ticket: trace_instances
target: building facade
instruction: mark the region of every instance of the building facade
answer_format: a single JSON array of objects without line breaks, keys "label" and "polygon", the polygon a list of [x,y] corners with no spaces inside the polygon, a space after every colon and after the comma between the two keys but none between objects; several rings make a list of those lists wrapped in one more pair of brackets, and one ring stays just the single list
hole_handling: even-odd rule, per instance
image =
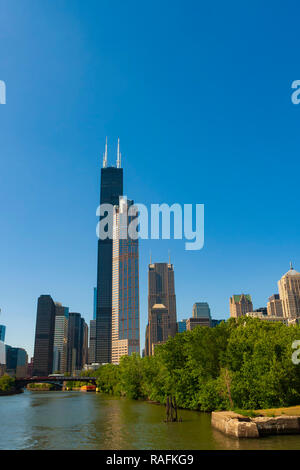
[{"label": "building facade", "polygon": [[53,372],[63,373],[67,371],[67,357],[68,329],[69,311],[69,307],[64,307],[61,303],[55,302],[55,319],[54,338],[53,361]]},{"label": "building facade", "polygon": [[295,319],[300,317],[300,273],[293,269],[292,263],[290,269],[278,282],[279,294],[282,305],[283,315],[286,318]]},{"label": "building facade", "polygon": [[41,295],[38,300],[35,336],[34,355],[34,375],[39,376],[46,376],[52,373],[53,363],[54,330],[55,328],[55,305],[53,300],[50,295]]},{"label": "building facade", "polygon": [[177,329],[176,299],[174,277],[174,269],[172,264],[168,263],[152,263],[149,265],[148,278],[148,324],[146,330],[145,355],[153,355],[156,344],[163,344],[170,337],[174,337]]},{"label": "building facade", "polygon": [[4,342],[5,340],[6,326],[4,325],[0,325],[0,341]]},{"label": "building facade", "polygon": [[89,347],[88,360],[89,364],[95,363],[96,361],[96,321],[95,319],[90,321],[90,328]]},{"label": "building facade", "polygon": [[22,377],[26,377],[27,373],[28,357],[27,352],[23,348],[13,347],[6,345],[6,373],[7,373],[18,378]]},{"label": "building facade", "polygon": [[233,295],[230,299],[230,316],[234,318],[238,318],[244,315],[249,312],[253,312],[253,306],[251,296],[248,294],[243,294],[239,295]]},{"label": "building facade", "polygon": [[136,217],[136,211],[134,215],[129,215],[128,210],[135,211],[133,202],[121,197],[119,201],[119,205],[114,207],[113,234],[113,268],[112,291],[112,363],[118,364],[122,356],[140,352],[139,307],[139,251],[138,238],[134,239],[129,236],[128,231],[128,227]]},{"label": "building facade", "polygon": [[[98,238],[98,254],[97,277],[97,296],[96,319],[96,363],[111,363],[112,339],[112,272],[113,244],[112,235],[104,239]],[[114,206],[119,204],[119,197],[123,195],[123,170],[120,166],[119,149],[118,156],[117,167],[107,167],[107,143],[106,145],[103,166],[101,170],[100,204],[110,204]]]},{"label": "building facade", "polygon": [[183,320],[181,320],[177,322],[177,331],[178,333],[182,333],[186,331],[186,324],[187,320],[185,319]]},{"label": "building facade", "polygon": [[192,317],[195,318],[204,318],[212,320],[211,319],[211,313],[209,305],[207,302],[198,302],[193,305],[192,313]]},{"label": "building facade", "polygon": [[267,312],[268,316],[270,316],[283,317],[283,313],[282,302],[279,296],[279,294],[275,294],[270,297],[269,296],[269,300],[267,304]]}]

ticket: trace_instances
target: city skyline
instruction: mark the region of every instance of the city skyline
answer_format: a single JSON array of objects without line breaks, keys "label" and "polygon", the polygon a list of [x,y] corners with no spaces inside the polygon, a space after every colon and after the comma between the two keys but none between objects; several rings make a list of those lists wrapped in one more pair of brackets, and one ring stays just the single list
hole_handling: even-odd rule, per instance
[{"label": "city skyline", "polygon": [[[271,25],[267,7],[254,5],[246,14],[238,4],[233,9],[221,4],[218,19],[210,6],[193,5],[196,14],[187,16],[187,7],[175,2],[172,9],[159,5],[160,15],[139,6],[144,22],[138,22],[133,10],[118,2],[118,16],[109,5],[100,6],[93,2],[92,14],[79,2],[74,0],[74,12],[63,5],[59,11],[47,0],[41,6],[35,1],[34,11],[39,37],[38,42],[31,27],[32,15],[21,3],[12,0],[3,4],[0,27],[6,39],[0,45],[3,68],[1,78],[7,84],[7,101],[0,109],[1,149],[1,171],[0,200],[4,201],[0,243],[3,248],[1,262],[6,268],[1,277],[1,323],[6,325],[6,342],[33,352],[36,300],[42,293],[49,294],[90,320],[93,312],[92,290],[96,283],[96,209],[99,198],[99,163],[107,134],[111,154],[116,155],[117,137],[121,140],[123,152],[122,165],[126,172],[125,195],[131,187],[130,197],[145,203],[204,203],[206,208],[205,249],[195,253],[186,253],[182,241],[142,241],[140,245],[140,289],[141,345],[147,319],[147,268],[150,249],[155,262],[167,262],[169,248],[175,268],[178,318],[189,318],[194,302],[208,301],[214,318],[228,317],[228,298],[235,293],[250,291],[255,309],[265,304],[276,289],[274,284],[286,270],[290,260],[299,268],[300,260],[298,208],[297,177],[299,166],[297,139],[300,107],[291,103],[291,83],[300,76],[291,44],[296,43],[298,5],[293,5],[293,14],[274,5]],[[40,68],[46,56],[52,67]],[[279,30],[286,31],[281,39],[278,35]],[[257,32],[253,36],[253,22]]]}]

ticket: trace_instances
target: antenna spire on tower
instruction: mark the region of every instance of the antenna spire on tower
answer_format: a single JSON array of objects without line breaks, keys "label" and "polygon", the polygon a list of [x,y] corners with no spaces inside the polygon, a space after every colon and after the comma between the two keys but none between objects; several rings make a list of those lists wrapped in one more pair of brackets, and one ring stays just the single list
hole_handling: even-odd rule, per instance
[{"label": "antenna spire on tower", "polygon": [[290,264],[290,270],[293,270],[293,266],[291,261]]},{"label": "antenna spire on tower", "polygon": [[120,146],[120,139],[118,138],[117,156],[117,168],[121,168],[121,161]]},{"label": "antenna spire on tower", "polygon": [[106,136],[105,151],[103,158],[103,168],[106,168],[107,166],[107,153],[108,155],[107,148],[107,138]]}]

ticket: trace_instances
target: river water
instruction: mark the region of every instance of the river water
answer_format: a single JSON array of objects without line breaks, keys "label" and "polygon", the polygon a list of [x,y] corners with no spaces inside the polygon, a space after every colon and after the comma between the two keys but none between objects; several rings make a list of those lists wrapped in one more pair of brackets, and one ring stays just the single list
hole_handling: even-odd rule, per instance
[{"label": "river water", "polygon": [[132,400],[116,398],[100,394],[77,392],[32,392],[26,391],[22,394],[0,397],[0,449],[92,449],[119,450],[142,449],[157,450],[162,449],[177,450],[207,449],[300,449],[300,436],[278,436],[247,440],[239,440],[225,436],[210,427],[210,414],[179,410],[179,416],[183,417],[181,423],[164,423],[165,407]]}]

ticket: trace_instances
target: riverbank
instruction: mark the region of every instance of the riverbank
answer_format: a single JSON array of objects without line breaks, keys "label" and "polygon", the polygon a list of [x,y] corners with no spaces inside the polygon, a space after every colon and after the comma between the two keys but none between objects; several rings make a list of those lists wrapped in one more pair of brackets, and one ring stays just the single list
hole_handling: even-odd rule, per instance
[{"label": "riverbank", "polygon": [[23,389],[10,389],[12,390],[4,391],[0,391],[0,397],[3,396],[7,396],[19,394],[23,393]]},{"label": "riverbank", "polygon": [[238,438],[259,438],[265,436],[291,434],[300,434],[300,406],[296,406],[294,407],[281,408],[275,409],[259,410],[248,412],[247,411],[242,414],[231,411],[212,412],[211,419],[211,426],[224,434]]}]

